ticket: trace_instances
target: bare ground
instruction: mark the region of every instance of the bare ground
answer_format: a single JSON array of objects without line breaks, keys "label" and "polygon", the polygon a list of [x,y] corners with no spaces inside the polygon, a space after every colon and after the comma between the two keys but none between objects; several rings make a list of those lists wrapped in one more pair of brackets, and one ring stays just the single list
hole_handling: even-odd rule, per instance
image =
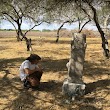
[{"label": "bare ground", "polygon": [[[45,69],[44,68],[44,73],[42,77],[41,84],[42,89],[39,91],[34,91],[28,90],[28,91],[24,89],[23,88],[22,84],[19,78],[19,72],[18,70],[21,63],[29,56],[30,52],[26,52],[26,46],[24,41],[20,42],[16,42],[16,38],[12,37],[8,37],[8,34],[7,36],[0,38],[0,110],[110,110],[110,59],[106,59],[103,57],[100,38],[87,38],[87,42],[88,46],[87,46],[85,59],[84,70],[84,75],[83,79],[86,84],[86,92],[85,96],[80,99],[75,100],[74,102],[68,105],[63,103],[64,98],[62,94],[61,89],[63,81],[67,76],[67,70],[65,65],[66,65],[70,56],[70,38],[63,38],[62,36],[58,44],[55,43],[55,37],[50,37],[46,36],[42,37],[38,37],[32,36],[33,49],[33,53],[35,53],[41,56],[42,58],[42,64]],[[110,45],[110,40],[109,43]]]}]

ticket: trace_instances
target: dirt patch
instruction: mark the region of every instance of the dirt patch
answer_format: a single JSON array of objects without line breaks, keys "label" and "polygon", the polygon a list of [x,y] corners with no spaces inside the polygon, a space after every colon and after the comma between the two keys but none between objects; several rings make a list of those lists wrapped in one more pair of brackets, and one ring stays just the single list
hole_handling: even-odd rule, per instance
[{"label": "dirt patch", "polygon": [[[61,38],[58,44],[55,43],[55,38],[50,37],[46,37],[44,36],[41,41],[41,39],[40,38],[32,37],[32,40],[34,53],[40,55],[42,58],[42,64],[44,67],[44,73],[41,82],[41,90],[37,91],[26,90],[24,89],[20,80],[18,70],[21,63],[29,56],[30,52],[27,52],[25,42],[16,42],[16,38],[7,37],[0,39],[1,50],[0,53],[0,110],[54,110],[110,110],[110,59],[105,59],[102,54],[101,43],[101,42],[100,38],[87,38],[87,42],[88,46],[87,46],[85,59],[84,70],[84,75],[83,79],[86,84],[86,92],[85,96],[80,99],[78,99],[72,103],[68,105],[63,102],[64,98],[62,94],[61,89],[63,81],[67,76],[67,70],[65,65],[66,65],[70,56],[70,38]],[[4,42],[7,41],[6,45]],[[3,47],[5,49],[2,49],[2,45]],[[10,41],[13,40],[13,43]]]}]

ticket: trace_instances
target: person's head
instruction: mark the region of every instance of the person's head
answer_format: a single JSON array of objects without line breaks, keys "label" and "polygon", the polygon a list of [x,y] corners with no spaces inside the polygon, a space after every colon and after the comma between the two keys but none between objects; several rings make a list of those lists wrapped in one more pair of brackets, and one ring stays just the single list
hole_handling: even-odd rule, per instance
[{"label": "person's head", "polygon": [[29,60],[31,63],[36,64],[41,60],[41,57],[35,54],[31,54],[26,60]]}]

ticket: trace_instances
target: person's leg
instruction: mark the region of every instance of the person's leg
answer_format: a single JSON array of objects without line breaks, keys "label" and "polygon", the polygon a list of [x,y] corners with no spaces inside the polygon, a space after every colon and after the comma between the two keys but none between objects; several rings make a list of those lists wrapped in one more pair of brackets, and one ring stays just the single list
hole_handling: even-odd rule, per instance
[{"label": "person's leg", "polygon": [[43,72],[35,71],[37,72],[34,72],[35,75],[38,79],[40,82]]},{"label": "person's leg", "polygon": [[40,83],[39,79],[37,78],[36,73],[34,73],[28,76],[28,80],[30,83],[32,88],[33,87],[38,87]]},{"label": "person's leg", "polygon": [[31,86],[31,88],[36,89],[37,88],[38,89],[40,84],[40,80],[42,76],[42,73],[44,72],[39,72],[37,71],[33,73],[28,76],[27,79],[29,82]]},{"label": "person's leg", "polygon": [[23,81],[23,84],[24,88],[29,89],[31,86],[30,82],[26,79]]}]

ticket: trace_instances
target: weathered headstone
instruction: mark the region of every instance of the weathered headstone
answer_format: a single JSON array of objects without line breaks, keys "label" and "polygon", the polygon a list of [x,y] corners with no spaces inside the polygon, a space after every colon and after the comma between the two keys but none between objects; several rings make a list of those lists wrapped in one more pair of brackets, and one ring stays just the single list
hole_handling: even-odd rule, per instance
[{"label": "weathered headstone", "polygon": [[73,36],[71,43],[71,57],[69,61],[66,66],[67,66],[68,71],[68,75],[67,79],[64,80],[62,88],[63,93],[68,96],[70,100],[74,100],[75,98],[75,96],[82,95],[84,94],[85,86],[85,85],[82,79],[83,74],[84,62],[85,57],[86,43],[86,35],[79,33],[74,33]]}]

